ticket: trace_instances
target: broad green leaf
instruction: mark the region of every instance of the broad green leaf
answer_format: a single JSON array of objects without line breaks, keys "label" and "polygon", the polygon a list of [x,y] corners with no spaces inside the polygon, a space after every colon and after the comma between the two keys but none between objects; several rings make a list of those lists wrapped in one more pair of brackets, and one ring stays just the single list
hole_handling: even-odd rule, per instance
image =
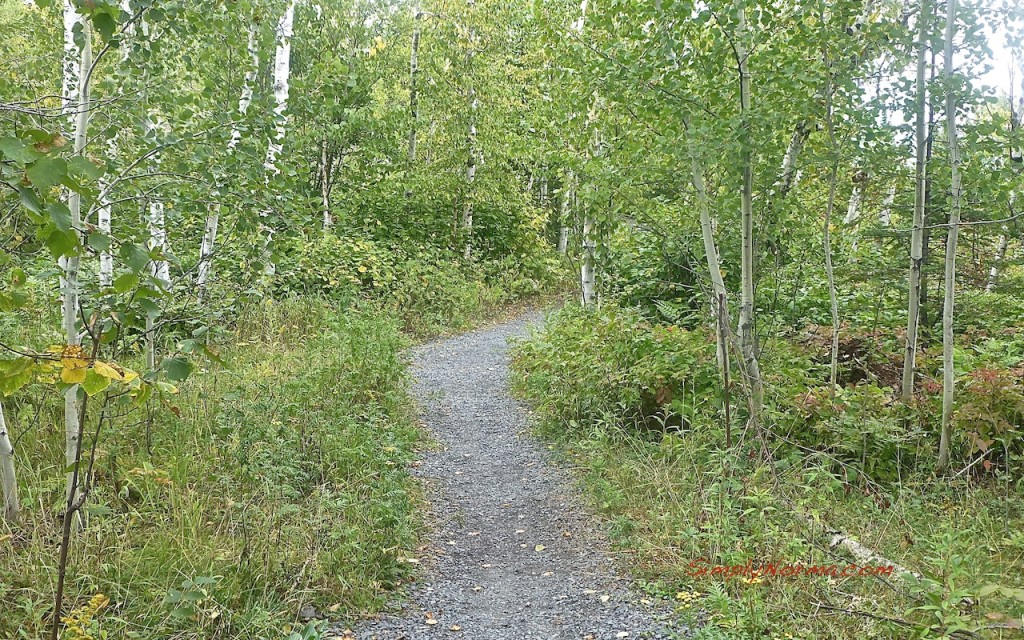
[{"label": "broad green leaf", "polygon": [[17,138],[12,136],[0,137],[0,155],[16,163],[27,164],[39,158],[40,154]]},{"label": "broad green leaf", "polygon": [[167,378],[173,381],[183,381],[187,379],[192,370],[192,364],[186,359],[178,357],[169,357],[163,359],[161,366]]},{"label": "broad green leaf", "polygon": [[91,181],[98,179],[105,173],[103,166],[95,164],[85,156],[75,156],[68,164],[68,168],[72,175],[79,176]]},{"label": "broad green leaf", "polygon": [[124,293],[139,285],[139,277],[133,273],[127,273],[120,276],[113,281],[113,288],[116,293]]},{"label": "broad green leaf", "polygon": [[98,373],[92,369],[87,370],[83,381],[82,382],[82,387],[89,396],[94,396],[105,390],[111,384],[111,379]]},{"label": "broad green leaf", "polygon": [[61,182],[67,175],[68,168],[66,161],[61,158],[41,157],[28,166],[26,170],[26,174],[28,178],[35,187],[41,191],[45,191]]},{"label": "broad green leaf", "polygon": [[47,237],[44,243],[55,258],[59,258],[73,254],[78,247],[78,236],[74,231],[70,230],[63,231],[55,228]]}]

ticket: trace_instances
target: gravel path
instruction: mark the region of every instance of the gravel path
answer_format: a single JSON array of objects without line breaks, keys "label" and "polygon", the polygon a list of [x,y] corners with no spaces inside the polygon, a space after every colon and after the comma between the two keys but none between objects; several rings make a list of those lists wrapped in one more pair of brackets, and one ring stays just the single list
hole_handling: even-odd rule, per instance
[{"label": "gravel path", "polygon": [[354,631],[357,638],[387,640],[432,638],[486,640],[669,638],[664,611],[630,590],[628,579],[616,573],[595,517],[585,511],[567,473],[550,462],[546,449],[528,437],[528,411],[508,394],[508,338],[524,334],[528,324],[540,320],[535,313],[514,321],[421,346],[414,351],[415,390],[423,421],[441,446],[439,451],[427,453],[417,471],[426,483],[436,529],[421,556],[423,572],[402,612],[365,623]]}]

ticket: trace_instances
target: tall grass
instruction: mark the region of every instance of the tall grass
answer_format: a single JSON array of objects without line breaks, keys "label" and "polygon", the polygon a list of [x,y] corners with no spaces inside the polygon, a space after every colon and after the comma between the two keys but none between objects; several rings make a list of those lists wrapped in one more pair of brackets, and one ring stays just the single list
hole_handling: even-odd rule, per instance
[{"label": "tall grass", "polygon": [[[72,545],[66,616],[89,619],[89,599],[101,593],[111,600],[91,617],[92,637],[179,638],[281,637],[298,614],[315,611],[341,617],[375,611],[407,576],[409,566],[401,561],[416,538],[416,490],[405,470],[418,438],[409,400],[406,368],[401,351],[406,342],[395,319],[378,312],[354,309],[339,311],[309,299],[253,306],[240,313],[230,338],[218,347],[227,367],[209,363],[182,385],[178,394],[113,419],[102,431],[96,448],[95,487],[89,499],[89,524]],[[18,440],[17,461],[26,516],[20,528],[0,531],[0,638],[41,637],[51,612],[63,479],[63,437],[59,396],[41,387],[8,399],[8,412]]]}]

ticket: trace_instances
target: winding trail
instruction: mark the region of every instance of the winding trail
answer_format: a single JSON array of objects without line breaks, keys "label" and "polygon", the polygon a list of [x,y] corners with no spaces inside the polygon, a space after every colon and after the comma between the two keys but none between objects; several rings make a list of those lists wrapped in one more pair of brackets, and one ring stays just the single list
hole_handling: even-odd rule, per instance
[{"label": "winding trail", "polygon": [[595,517],[585,510],[567,472],[551,463],[544,447],[528,437],[528,410],[510,396],[508,386],[508,338],[525,334],[527,325],[541,317],[534,313],[516,320],[415,348],[414,355],[415,392],[421,408],[421,418],[441,448],[426,454],[417,471],[427,486],[435,528],[428,546],[421,554],[424,571],[401,612],[368,622],[355,630],[357,639],[389,640],[430,638],[486,640],[669,638],[666,612],[630,589],[628,579],[616,573]]}]

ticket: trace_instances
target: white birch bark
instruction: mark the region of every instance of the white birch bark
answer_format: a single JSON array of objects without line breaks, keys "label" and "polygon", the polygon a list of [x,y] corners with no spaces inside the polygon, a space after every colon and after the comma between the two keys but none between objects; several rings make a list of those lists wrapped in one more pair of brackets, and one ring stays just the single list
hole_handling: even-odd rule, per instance
[{"label": "white birch bark", "polygon": [[740,80],[740,109],[742,121],[741,142],[741,165],[743,180],[741,196],[741,296],[739,327],[739,342],[750,392],[751,420],[757,424],[763,403],[763,387],[757,353],[755,329],[753,273],[754,263],[753,234],[753,175],[750,124],[750,75],[748,70],[746,45],[747,25],[743,0],[736,0],[739,22],[736,43],[736,55]]},{"label": "white birch bark", "polygon": [[[264,166],[269,175],[275,175],[280,171],[276,166],[276,161],[282,149],[287,130],[287,105],[289,94],[290,62],[291,39],[293,34],[296,0],[291,0],[277,27],[278,43],[275,54],[273,85],[276,105],[274,110],[276,122],[275,131],[269,142],[267,156]],[[273,276],[277,269],[273,262],[270,247],[273,237],[273,230],[267,223],[262,223],[261,227],[265,234],[263,248],[264,276]],[[265,211],[260,216],[265,219],[270,215]]]},{"label": "white birch bark", "polygon": [[[843,222],[845,227],[852,227],[859,220],[863,196],[863,190],[861,182],[855,180],[849,201],[846,215]],[[854,230],[854,238],[851,247],[853,252],[857,252],[859,236]]]},{"label": "white birch bark", "polygon": [[2,401],[0,401],[0,488],[3,494],[4,502],[4,509],[3,513],[4,519],[11,523],[16,523],[20,517],[20,505],[15,471],[14,450],[9,434],[4,414]]},{"label": "white birch bark", "polygon": [[1008,238],[1006,229],[1004,228],[1003,232],[999,237],[996,254],[990,268],[985,288],[985,292],[992,292],[997,284],[999,272],[1001,264],[1005,258],[1008,246]]},{"label": "white birch bark", "polygon": [[[462,224],[465,239],[463,254],[464,260],[470,260],[472,256],[473,238],[473,188],[477,167],[476,138],[477,134],[476,123],[478,104],[475,88],[471,83],[467,92],[469,103],[469,120],[467,136],[466,196],[463,207]],[[470,72],[474,55],[475,37],[475,32],[471,29],[469,33],[469,46],[466,56],[467,77]],[[475,0],[468,0],[467,5],[471,11],[475,6]]]},{"label": "white birch bark", "polygon": [[275,101],[275,132],[270,141],[264,168],[271,174],[275,174],[279,171],[276,166],[276,160],[282,150],[287,130],[287,104],[289,96],[290,62],[291,40],[294,28],[294,15],[296,0],[292,0],[278,23],[277,30],[278,42],[275,54],[273,81],[273,86]]},{"label": "white birch bark", "polygon": [[943,387],[940,443],[936,468],[941,472],[949,465],[955,383],[953,362],[954,337],[953,333],[956,269],[956,258],[962,198],[959,143],[956,117],[957,103],[953,82],[953,44],[956,30],[957,0],[947,0],[944,57],[944,72],[946,83],[946,118],[951,176],[951,197],[950,214],[946,245],[943,318]]},{"label": "white birch bark", "polygon": [[207,216],[204,233],[200,249],[200,260],[198,265],[197,284],[199,301],[202,302],[212,267],[212,256],[214,249],[219,222],[219,205],[214,205]]},{"label": "white birch bark", "polygon": [[906,346],[902,377],[901,396],[904,402],[908,402],[914,395],[918,329],[920,313],[921,273],[923,250],[926,169],[926,130],[927,126],[926,75],[928,40],[928,23],[931,17],[931,0],[922,0],[918,22],[918,52],[916,78],[915,115],[915,142],[916,150],[915,173],[915,196],[911,240],[909,279],[908,323],[906,335]]},{"label": "white birch bark", "polygon": [[847,212],[843,222],[847,226],[852,226],[859,220],[863,196],[863,190],[860,182],[855,182],[852,191],[848,204]]},{"label": "white birch bark", "polygon": [[[100,194],[100,201],[97,206],[97,226],[102,233],[109,237],[112,233],[112,206],[109,200],[108,189],[109,185],[105,176],[98,181],[98,190]],[[109,247],[100,252],[99,261],[99,283],[102,288],[111,287],[113,280],[113,253]],[[118,134],[115,134],[109,143],[108,152],[108,158],[116,158],[118,150]],[[121,62],[124,63],[127,59],[131,48],[125,43],[121,44],[122,49]],[[121,0],[120,5],[123,12],[132,13],[129,4],[129,0]]]},{"label": "white birch bark", "polygon": [[[826,207],[823,238],[824,259],[829,296],[832,327],[830,355],[830,384],[829,389],[830,397],[834,397],[838,373],[839,323],[838,298],[835,282],[832,254],[831,229],[836,197],[838,176],[838,159],[839,149],[835,134],[833,114],[833,84],[831,74],[827,81],[825,101],[826,124],[830,151],[832,156],[829,171],[829,189]],[[851,204],[847,214],[846,224],[851,224],[855,221],[859,205],[855,208],[851,199]],[[859,201],[860,182],[854,184],[854,197]]]},{"label": "white birch bark", "polygon": [[891,226],[891,215],[896,193],[896,185],[892,184],[886,196],[883,200],[881,209],[879,213],[879,224],[884,227],[888,227]]},{"label": "white birch bark", "polygon": [[321,157],[320,161],[323,228],[327,231],[333,224],[333,220],[330,208],[330,169],[328,153],[328,143],[325,137],[321,145]]},{"label": "white birch bark", "polygon": [[567,250],[569,231],[569,221],[571,210],[571,203],[574,196],[574,185],[575,177],[574,172],[568,171],[562,191],[562,196],[560,208],[560,223],[559,238],[557,248],[559,253],[565,255]]},{"label": "white birch bark", "polygon": [[[90,102],[87,72],[92,64],[91,38],[87,25],[83,22],[83,45],[81,49],[79,66],[65,68],[77,73],[77,77],[64,80],[66,85],[77,82],[73,152],[77,156],[83,155],[86,144],[89,120]],[[62,260],[63,274],[61,284],[63,301],[62,308],[62,318],[66,341],[69,346],[81,346],[81,336],[78,325],[79,289],[79,275],[80,259],[77,253]],[[75,463],[80,435],[78,385],[73,385],[65,393],[65,446],[66,461],[68,468]],[[81,243],[81,195],[76,191],[71,191],[68,196],[68,208],[70,212],[71,227]],[[69,499],[76,497],[70,495],[72,488],[72,474],[67,474],[66,493]],[[65,4],[65,25],[74,20],[68,18],[67,12],[76,10],[69,4]]]},{"label": "white birch bark", "polygon": [[77,25],[82,24],[82,20],[70,0],[64,0],[63,7],[64,45],[62,63],[62,85],[61,94],[63,112],[68,118],[69,132],[74,130],[75,122],[75,112],[78,106],[78,98],[80,71],[80,52],[74,42],[74,30]]},{"label": "white birch bark", "polygon": [[800,175],[798,164],[800,155],[810,134],[811,125],[809,121],[803,120],[798,123],[784,155],[780,176],[779,196],[784,196],[797,185]]},{"label": "white birch bark", "polygon": [[596,303],[596,282],[595,253],[597,245],[594,235],[594,222],[592,216],[588,213],[584,218],[582,236],[583,253],[581,267],[581,279],[582,303],[584,307]]},{"label": "white birch bark", "polygon": [[698,158],[692,138],[687,142],[691,166],[691,180],[696,192],[702,237],[709,276],[712,283],[711,310],[711,320],[715,327],[717,364],[724,383],[728,375],[727,338],[723,331],[724,327],[722,321],[723,317],[727,320],[727,309],[720,308],[722,302],[727,303],[727,295],[721,269],[719,253],[715,242],[713,225],[710,213],[710,204],[704,180],[702,164]]}]

